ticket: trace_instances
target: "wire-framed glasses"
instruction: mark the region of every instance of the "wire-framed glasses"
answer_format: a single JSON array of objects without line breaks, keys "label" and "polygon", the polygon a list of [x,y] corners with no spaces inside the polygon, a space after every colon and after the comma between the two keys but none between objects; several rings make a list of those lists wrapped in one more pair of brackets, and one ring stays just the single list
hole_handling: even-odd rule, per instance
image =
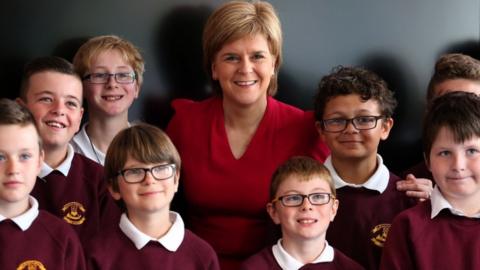
[{"label": "wire-framed glasses", "polygon": [[123,84],[127,84],[132,83],[134,82],[136,78],[136,74],[133,72],[122,72],[118,73],[94,73],[88,74],[82,78],[85,80],[91,83],[96,84],[101,84],[106,83],[109,81],[110,77],[114,77],[115,81],[118,83]]},{"label": "wire-framed glasses", "polygon": [[331,199],[335,199],[335,196],[330,193],[312,193],[307,195],[301,194],[290,194],[282,196],[280,196],[271,201],[271,203],[273,203],[277,201],[279,201],[285,206],[290,207],[294,207],[301,206],[303,203],[305,198],[308,198],[309,202],[313,205],[322,205],[327,204],[329,203]]}]

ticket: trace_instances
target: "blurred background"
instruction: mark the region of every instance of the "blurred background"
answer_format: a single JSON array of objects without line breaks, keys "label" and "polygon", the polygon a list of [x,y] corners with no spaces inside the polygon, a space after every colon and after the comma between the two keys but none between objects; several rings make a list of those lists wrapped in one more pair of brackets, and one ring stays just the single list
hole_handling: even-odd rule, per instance
[{"label": "blurred background", "polygon": [[[370,0],[355,1],[347,0],[271,0],[281,19],[284,33],[284,63],[280,71],[278,99],[304,109],[311,109],[317,83],[337,65],[360,66],[373,70],[386,80],[398,99],[399,105],[394,116],[395,124],[389,139],[381,145],[380,151],[387,166],[394,172],[399,172],[421,160],[420,130],[426,89],[435,61],[441,54],[449,52],[461,52],[479,58],[480,24],[480,0],[424,0],[420,1]],[[77,1],[44,0],[40,1],[4,1],[0,13],[0,30],[3,37],[0,43],[0,78],[2,82],[1,96],[12,98],[17,96],[23,64],[38,56],[55,55],[63,57],[71,61],[78,47],[88,38],[96,35],[115,34],[127,39],[139,47],[146,61],[145,79],[140,96],[131,110],[130,121],[139,120],[165,127],[172,114],[169,103],[172,99],[182,97],[200,100],[210,95],[210,89],[202,64],[201,37],[203,25],[212,10],[224,1],[202,0],[145,0],[129,1],[125,0]]]}]

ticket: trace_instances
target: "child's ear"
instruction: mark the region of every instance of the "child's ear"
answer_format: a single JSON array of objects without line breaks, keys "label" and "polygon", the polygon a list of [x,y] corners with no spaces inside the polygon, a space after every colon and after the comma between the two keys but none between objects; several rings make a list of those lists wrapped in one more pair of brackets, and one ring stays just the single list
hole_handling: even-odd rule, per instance
[{"label": "child's ear", "polygon": [[331,211],[332,211],[331,213],[330,222],[333,222],[334,219],[337,213],[337,212],[339,205],[339,200],[337,199],[333,199],[333,202]]},{"label": "child's ear", "polygon": [[274,204],[272,203],[267,203],[266,208],[266,209],[272,220],[275,224],[280,224],[280,219],[278,217],[278,213],[276,209]]},{"label": "child's ear", "polygon": [[423,154],[424,161],[429,171],[431,172],[431,168],[429,160],[427,157],[426,153],[424,151]]},{"label": "child's ear", "polygon": [[323,133],[322,124],[320,121],[315,121],[315,126],[318,133],[323,141],[325,141],[323,137]]},{"label": "child's ear", "polygon": [[174,176],[174,191],[175,193],[178,191],[179,185],[180,173],[177,169]]},{"label": "child's ear", "polygon": [[45,158],[45,151],[42,149],[40,149],[39,152],[39,158],[40,166],[42,165]]},{"label": "child's ear", "polygon": [[381,140],[385,140],[387,139],[392,128],[394,124],[394,122],[393,118],[389,117],[382,120],[382,121]]},{"label": "child's ear", "polygon": [[117,200],[117,201],[121,199],[121,194],[113,189],[112,185],[110,184],[108,184],[108,189],[113,199]]},{"label": "child's ear", "polygon": [[43,164],[44,158],[44,151],[45,150],[41,149],[39,151],[39,163],[37,169],[37,174],[38,176],[40,172]]},{"label": "child's ear", "polygon": [[140,89],[140,87],[136,82],[135,87],[134,99],[137,99],[139,95]]},{"label": "child's ear", "polygon": [[16,98],[15,101],[19,104],[24,107],[26,107],[26,104],[24,100],[20,98]]}]

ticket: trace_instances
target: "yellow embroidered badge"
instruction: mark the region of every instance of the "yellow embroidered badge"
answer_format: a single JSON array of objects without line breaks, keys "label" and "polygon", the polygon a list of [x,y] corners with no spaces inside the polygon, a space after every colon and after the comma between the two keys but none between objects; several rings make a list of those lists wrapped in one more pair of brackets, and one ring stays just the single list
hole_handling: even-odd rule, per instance
[{"label": "yellow embroidered badge", "polygon": [[46,270],[45,266],[40,262],[36,260],[29,260],[22,262],[17,268],[17,270]]},{"label": "yellow embroidered badge", "polygon": [[371,241],[377,246],[383,248],[384,245],[387,238],[388,232],[391,225],[392,224],[377,224],[371,231],[372,236]]},{"label": "yellow embroidered badge", "polygon": [[86,211],[82,204],[81,204],[77,202],[70,202],[66,204],[65,204],[62,210],[64,214],[64,215],[63,219],[68,223],[74,225],[79,225],[83,224],[86,218],[85,217],[85,213]]}]

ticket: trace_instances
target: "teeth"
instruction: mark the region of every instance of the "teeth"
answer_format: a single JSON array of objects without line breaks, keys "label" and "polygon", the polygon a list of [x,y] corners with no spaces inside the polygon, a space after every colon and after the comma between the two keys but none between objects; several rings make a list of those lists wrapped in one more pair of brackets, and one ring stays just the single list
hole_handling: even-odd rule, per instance
[{"label": "teeth", "polygon": [[61,123],[53,121],[49,121],[45,123],[47,124],[47,125],[52,127],[59,128],[65,128],[65,125]]},{"label": "teeth", "polygon": [[113,101],[120,100],[122,96],[103,96],[102,98],[108,101]]},{"label": "teeth", "polygon": [[242,86],[248,86],[252,85],[256,83],[256,80],[251,80],[253,81],[236,81],[236,84]]},{"label": "teeth", "polygon": [[316,220],[312,219],[302,219],[298,220],[299,223],[304,224],[311,224],[316,222]]},{"label": "teeth", "polygon": [[461,180],[469,178],[470,177],[452,177],[448,179],[452,180]]}]

